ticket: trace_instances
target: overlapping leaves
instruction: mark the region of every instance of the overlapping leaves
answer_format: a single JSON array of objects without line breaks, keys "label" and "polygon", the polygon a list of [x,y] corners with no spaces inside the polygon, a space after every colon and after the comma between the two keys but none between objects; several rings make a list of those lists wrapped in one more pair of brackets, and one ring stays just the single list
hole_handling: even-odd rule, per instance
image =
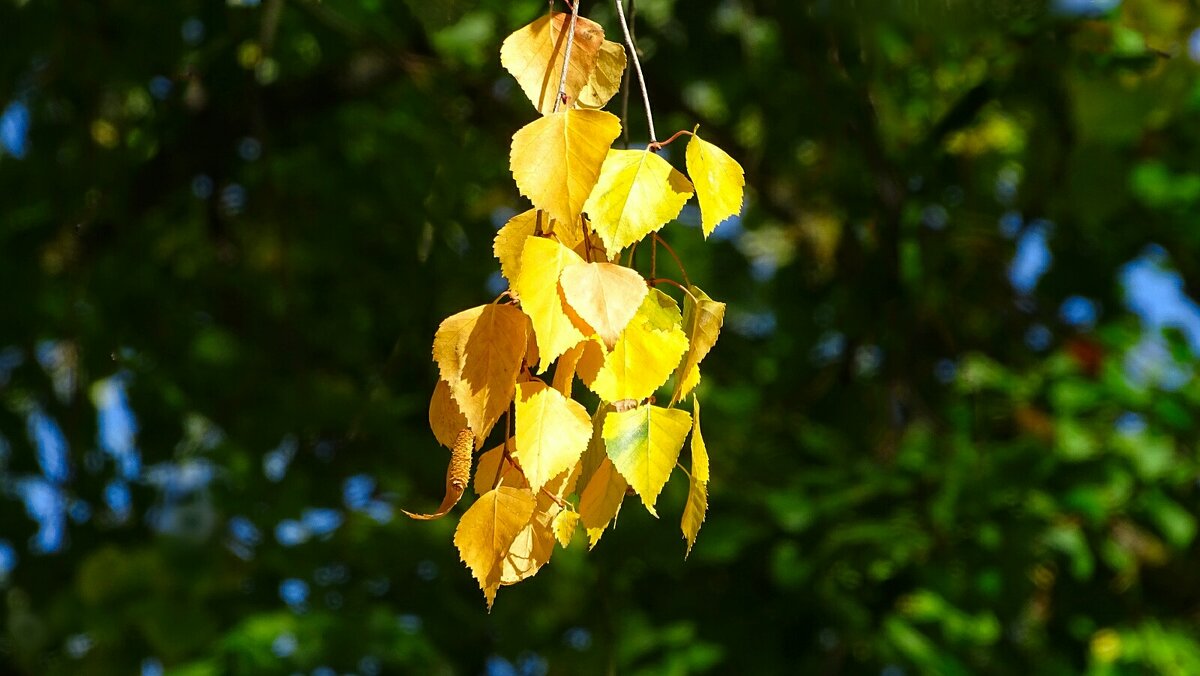
[{"label": "overlapping leaves", "polygon": [[[484,447],[489,435],[501,437],[474,461],[474,490],[479,496],[463,515],[453,537],[461,557],[482,588],[490,608],[499,587],[527,579],[547,564],[557,546],[570,547],[580,525],[591,548],[616,520],[627,493],[634,493],[655,517],[659,497],[689,447],[688,495],[680,525],[690,553],[708,508],[709,458],[699,427],[699,402],[694,392],[700,380],[700,365],[717,341],[726,308],[695,286],[645,278],[621,252],[647,238],[657,248],[661,230],[674,220],[694,193],[699,199],[703,235],[741,210],[744,180],[740,166],[719,148],[693,134],[685,154],[687,177],[660,155],[661,143],[637,151],[610,148],[622,129],[619,119],[601,109],[620,88],[627,57],[622,45],[605,40],[601,26],[578,16],[572,41],[569,15],[554,12],[509,35],[501,49],[501,61],[542,116],[513,134],[509,167],[519,190],[533,207],[513,217],[496,234],[493,250],[510,288],[506,298],[449,316],[436,332],[432,353],[440,374],[429,407],[429,424],[439,442],[451,450],[443,502],[435,512],[413,518],[438,518],[454,508],[471,479],[471,452]],[[691,393],[691,412],[676,407]],[[668,293],[673,287],[684,306]]]}]

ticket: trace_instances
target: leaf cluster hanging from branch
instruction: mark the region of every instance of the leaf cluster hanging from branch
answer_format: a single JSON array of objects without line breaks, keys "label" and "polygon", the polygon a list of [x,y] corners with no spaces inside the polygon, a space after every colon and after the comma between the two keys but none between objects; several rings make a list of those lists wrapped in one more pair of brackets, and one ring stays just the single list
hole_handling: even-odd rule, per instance
[{"label": "leaf cluster hanging from branch", "polygon": [[[642,70],[620,0],[614,0],[626,44],[605,40],[603,26],[571,12],[553,12],[510,34],[500,49],[501,61],[541,116],[513,134],[510,159],[512,177],[533,208],[512,218],[495,236],[494,252],[511,289],[493,303],[465,310],[444,320],[435,335],[432,354],[441,374],[429,408],[430,425],[439,442],[451,450],[444,498],[436,513],[410,517],[427,520],[448,514],[470,484],[472,459],[504,417],[499,444],[476,457],[474,487],[479,497],[463,515],[453,537],[461,558],[479,583],[490,609],[499,587],[529,578],[548,562],[557,544],[567,548],[581,524],[590,549],[615,520],[628,490],[657,518],[656,501],[677,466],[687,475],[690,489],[680,524],[689,553],[706,514],[709,459],[700,431],[699,402],[693,391],[700,379],[700,363],[716,343],[726,308],[690,282],[675,252],[683,282],[637,272],[632,249],[622,265],[621,252],[647,239],[654,252],[663,241],[657,232],[677,217],[694,193],[699,201],[703,234],[706,239],[722,221],[742,211],[744,180],[741,166],[722,150],[686,129],[658,143]],[[650,139],[645,150],[611,149],[623,126],[619,118],[602,109],[620,88],[627,62],[632,60],[646,108]],[[686,175],[656,153],[680,135],[691,135],[685,154]],[[678,459],[690,435],[691,471],[684,470]],[[663,282],[682,295],[683,307],[659,287]],[[574,396],[578,378],[581,400],[595,402],[592,413]],[[671,392],[665,407],[655,403],[658,391]],[[676,407],[691,393],[691,412]]]}]

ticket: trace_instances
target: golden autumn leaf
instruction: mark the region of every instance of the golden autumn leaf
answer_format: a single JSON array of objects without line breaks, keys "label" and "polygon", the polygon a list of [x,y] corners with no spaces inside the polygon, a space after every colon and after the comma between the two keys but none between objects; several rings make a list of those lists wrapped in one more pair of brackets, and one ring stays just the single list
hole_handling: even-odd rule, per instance
[{"label": "golden autumn leaf", "polygon": [[607,453],[617,470],[638,494],[649,512],[658,517],[653,505],[670,476],[691,426],[691,416],[685,411],[646,405],[627,411],[613,411],[606,416],[603,432]]},{"label": "golden autumn leaf", "polygon": [[592,475],[590,480],[580,493],[579,504],[580,519],[585,528],[589,543],[589,549],[595,547],[610,522],[616,517],[626,493],[628,484],[623,476],[616,470],[611,458],[605,457]]},{"label": "golden autumn leaf", "polygon": [[681,527],[683,536],[687,543],[687,548],[685,554],[685,560],[693,547],[697,536],[705,517],[707,509],[707,483],[697,480],[694,476],[689,479],[689,490],[681,520]]},{"label": "golden autumn leaf", "polygon": [[568,350],[559,358],[553,378],[552,387],[567,397],[571,397],[577,365],[585,350],[585,343],[581,342]]},{"label": "golden autumn leaf", "polygon": [[515,584],[536,574],[550,559],[553,553],[556,536],[553,524],[562,510],[556,499],[570,491],[573,484],[574,472],[563,472],[546,485],[544,489],[536,494],[536,504],[532,517],[514,540],[500,562],[500,585]]},{"label": "golden autumn leaf", "polygon": [[676,302],[660,290],[653,289],[647,296],[611,351],[605,358],[602,366],[589,386],[602,400],[614,402],[627,400],[642,401],[654,393],[670,376],[680,362],[688,346],[687,338],[681,327],[681,318]]},{"label": "golden autumn leaf", "polygon": [[432,395],[429,410],[429,421],[431,429],[439,443],[448,448],[453,448],[460,431],[468,426],[465,417],[452,397],[450,391],[450,387],[445,380],[439,379]]},{"label": "golden autumn leaf", "polygon": [[649,291],[645,281],[635,270],[610,263],[588,263],[563,268],[559,281],[566,302],[610,347],[616,342],[621,332],[634,316]]},{"label": "golden autumn leaf", "polygon": [[523,488],[528,488],[528,483],[518,467],[502,458],[506,443],[510,457],[515,449],[515,439],[510,437],[507,442],[481,454],[476,462],[475,478],[473,483],[475,491],[480,496],[493,488],[499,471],[500,485]]},{"label": "golden autumn leaf", "polygon": [[[571,14],[557,12],[542,17],[510,34],[502,44],[500,52],[502,66],[511,73],[533,105],[544,115],[554,112],[571,19]],[[602,26],[579,15],[576,21],[574,42],[567,71],[565,91],[567,98],[566,106],[573,105],[577,96],[586,86],[597,65],[597,56],[605,41]]]},{"label": "golden autumn leaf", "polygon": [[502,558],[533,515],[536,504],[533,494],[527,489],[503,486],[482,495],[462,516],[455,532],[454,541],[460,556],[478,582],[486,597],[489,610],[493,604],[501,576],[500,563]]},{"label": "golden autumn leaf", "polygon": [[681,520],[681,529],[687,544],[685,559],[693,548],[698,533],[705,518],[707,509],[707,487],[709,479],[709,459],[700,428],[700,407],[698,399],[693,395],[693,413],[691,443],[691,471],[689,479],[689,492]]},{"label": "golden autumn leaf", "polygon": [[512,399],[515,388],[515,380],[528,346],[529,320],[521,311],[510,305],[491,304],[465,310],[443,321],[435,337],[433,353],[442,377],[449,384],[451,394],[477,438],[484,438]]},{"label": "golden autumn leaf", "polygon": [[612,406],[601,401],[592,417],[592,436],[579,464],[578,485],[581,489],[587,487],[598,468],[607,457],[604,445],[603,434],[603,422],[607,413],[612,410]]},{"label": "golden autumn leaf", "polygon": [[700,381],[699,363],[705,358],[718,339],[726,308],[725,304],[713,300],[698,287],[693,285],[689,287],[690,294],[684,297],[683,326],[689,341],[688,350],[676,374],[675,388],[672,397],[672,403],[676,402],[689,393]]},{"label": "golden autumn leaf", "polygon": [[554,517],[552,525],[555,537],[563,548],[567,548],[569,545],[580,518],[578,513],[570,509],[563,509]]},{"label": "golden autumn leaf", "polygon": [[504,226],[499,229],[494,239],[493,252],[500,264],[502,274],[511,284],[520,274],[520,259],[526,239],[534,235],[537,230],[540,220],[543,231],[551,228],[551,219],[543,213],[539,217],[539,210],[531,209],[510,218]]},{"label": "golden autumn leaf", "polygon": [[604,111],[568,109],[545,116],[528,124],[513,135],[510,156],[510,168],[520,193],[530,199],[534,206],[547,212],[554,220],[570,224],[577,223],[584,204],[596,183],[608,148],[620,133],[621,126],[617,117]]},{"label": "golden autumn leaf", "polygon": [[607,353],[606,348],[597,336],[593,334],[582,344],[583,352],[576,366],[576,376],[590,388],[603,365]]},{"label": "golden autumn leaf", "polygon": [[665,159],[648,150],[625,150],[611,149],[605,158],[597,184],[583,207],[605,245],[610,258],[616,256],[622,249],[656,231],[677,216],[693,193],[693,186],[684,175],[672,167]]},{"label": "golden autumn leaf", "polygon": [[720,223],[741,211],[745,181],[744,172],[739,163],[717,146],[694,134],[688,144],[685,155],[687,172],[695,186],[701,210],[702,230],[706,239]]},{"label": "golden autumn leaf", "polygon": [[580,106],[586,108],[602,108],[620,90],[627,60],[624,45],[604,39],[598,50],[595,67],[592,71],[585,86],[578,94],[577,101]]},{"label": "golden autumn leaf", "polygon": [[472,461],[472,453],[475,446],[475,438],[472,432],[464,427],[458,434],[451,450],[451,455],[448,465],[446,477],[444,498],[436,512],[429,514],[419,514],[401,510],[405,515],[417,520],[432,520],[444,516],[460,499],[469,481]]},{"label": "golden autumn leaf", "polygon": [[515,406],[516,428],[516,448],[513,455],[520,465],[534,492],[538,491],[549,481],[575,464],[588,446],[592,427],[586,411],[582,405],[537,380],[518,384],[518,394]]},{"label": "golden autumn leaf", "polygon": [[520,300],[521,308],[531,321],[538,342],[539,354],[539,373],[544,373],[550,364],[562,354],[585,338],[577,322],[572,320],[570,308],[566,305],[559,287],[559,277],[565,268],[584,264],[583,259],[559,243],[547,238],[531,237],[525,240],[521,256],[520,273],[512,282],[514,291]]}]

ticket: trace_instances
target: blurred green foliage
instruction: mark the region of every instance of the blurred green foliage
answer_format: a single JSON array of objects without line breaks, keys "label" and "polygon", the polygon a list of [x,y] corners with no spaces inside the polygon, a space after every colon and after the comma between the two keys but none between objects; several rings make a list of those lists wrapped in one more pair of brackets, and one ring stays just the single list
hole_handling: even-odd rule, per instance
[{"label": "blurred green foliage", "polygon": [[[397,521],[394,508],[434,502],[446,459],[426,427],[425,408],[436,377],[428,347],[439,318],[494,297],[493,229],[522,204],[507,173],[508,139],[534,113],[498,63],[499,41],[545,9],[541,1],[228,0],[145,3],[0,0],[0,395],[0,671],[32,674],[419,673],[1096,673],[1200,674],[1200,585],[1197,333],[1200,268],[1200,11],[1188,0],[837,3],[772,0],[636,0],[638,36],[661,135],[698,124],[747,168],[746,214],[703,243],[692,211],[664,231],[698,283],[731,309],[700,389],[713,471],[709,518],[687,563],[677,525],[686,482],[669,483],[656,521],[633,503],[590,555],[578,539],[532,581],[501,592],[491,615],[451,546],[452,522]],[[121,410],[136,416],[136,451],[105,441],[115,425]],[[611,4],[584,2],[583,11],[617,35]],[[639,104],[629,109],[630,142],[645,142]]]}]

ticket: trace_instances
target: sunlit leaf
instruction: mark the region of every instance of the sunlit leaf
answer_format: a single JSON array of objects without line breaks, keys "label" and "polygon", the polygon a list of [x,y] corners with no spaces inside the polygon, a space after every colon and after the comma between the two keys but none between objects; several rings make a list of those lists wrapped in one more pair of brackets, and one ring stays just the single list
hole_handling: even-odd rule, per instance
[{"label": "sunlit leaf", "polygon": [[615,467],[639,495],[650,513],[657,516],[654,506],[657,498],[670,476],[691,426],[691,417],[686,411],[647,405],[626,411],[613,411],[606,416],[603,433],[607,452]]},{"label": "sunlit leaf", "polygon": [[681,529],[687,544],[685,559],[693,548],[698,533],[705,518],[707,509],[707,487],[709,479],[709,459],[700,428],[700,406],[697,398],[693,397],[693,413],[691,437],[691,467],[688,496],[681,520]]},{"label": "sunlit leaf", "polygon": [[658,155],[648,150],[614,150],[609,151],[604,161],[597,184],[584,206],[610,257],[616,256],[620,250],[658,230],[677,216],[693,193],[693,187],[686,177]]},{"label": "sunlit leaf", "polygon": [[578,513],[569,509],[563,509],[554,518],[552,526],[556,538],[563,548],[567,548],[569,545],[580,518]]},{"label": "sunlit leaf", "polygon": [[627,60],[624,45],[604,39],[597,53],[595,66],[590,75],[586,84],[578,95],[577,101],[580,106],[586,108],[602,108],[620,90]]},{"label": "sunlit leaf", "polygon": [[587,447],[592,428],[589,416],[582,405],[538,381],[520,383],[515,407],[516,427],[516,447],[514,455],[535,492],[557,475],[569,469],[576,463]]},{"label": "sunlit leaf", "polygon": [[617,472],[613,463],[609,458],[605,457],[592,475],[590,480],[580,493],[579,506],[580,519],[586,530],[590,548],[595,546],[610,522],[616,517],[626,493],[628,484],[623,476]]},{"label": "sunlit leaf", "polygon": [[718,339],[726,308],[725,304],[713,300],[699,288],[693,285],[689,287],[690,294],[684,298],[683,324],[689,343],[689,347],[676,375],[676,381],[672,402],[679,401],[685,396],[698,384],[700,379],[699,364],[710,351]]},{"label": "sunlit leaf", "polygon": [[513,306],[492,304],[473,308],[454,315],[443,322],[435,336],[433,353],[442,377],[449,384],[451,394],[477,438],[484,438],[512,399],[516,377],[527,348],[528,318]]},{"label": "sunlit leaf", "polygon": [[622,331],[638,310],[648,291],[645,281],[636,271],[610,263],[589,263],[564,268],[559,281],[566,301],[579,315],[610,346],[614,344]]},{"label": "sunlit leaf", "polygon": [[533,515],[536,502],[532,493],[526,489],[503,486],[482,495],[462,516],[455,532],[454,541],[461,559],[471,571],[484,593],[490,611],[501,578],[500,561]]},{"label": "sunlit leaf", "polygon": [[513,135],[510,156],[510,167],[520,193],[529,198],[535,207],[547,211],[552,218],[567,224],[577,223],[584,204],[596,183],[608,148],[620,133],[620,121],[613,115],[603,111],[571,109],[545,116],[528,124]]},{"label": "sunlit leaf", "polygon": [[536,232],[540,221],[543,230],[551,230],[552,222],[548,216],[533,208],[511,218],[497,233],[494,239],[493,252],[500,264],[502,274],[511,284],[519,277],[522,251],[526,240]]},{"label": "sunlit leaf", "polygon": [[718,147],[694,134],[688,144],[685,155],[687,172],[693,183],[700,203],[702,227],[705,238],[709,236],[718,225],[726,219],[741,212],[745,182],[743,170],[739,163]]},{"label": "sunlit leaf", "polygon": [[521,256],[521,268],[519,276],[513,280],[513,289],[521,302],[521,308],[530,318],[538,343],[540,359],[539,373],[544,373],[550,363],[586,337],[580,329],[582,322],[572,320],[573,310],[565,303],[558,281],[564,269],[577,265],[583,265],[584,261],[576,254],[559,243],[547,238],[532,237],[526,239]]},{"label": "sunlit leaf", "polygon": [[591,389],[605,401],[645,400],[664,384],[676,368],[687,349],[687,338],[681,327],[681,318],[676,302],[660,290],[653,289],[647,296],[611,351],[604,359],[603,365],[590,385]]},{"label": "sunlit leaf", "polygon": [[[500,56],[502,66],[511,73],[533,105],[543,114],[553,113],[560,82],[571,18],[570,14],[557,12],[542,17],[510,34],[501,45]],[[579,15],[576,20],[575,35],[570,55],[565,88],[566,106],[573,105],[580,91],[584,89],[597,65],[597,56],[605,40],[602,26]]]},{"label": "sunlit leaf", "polygon": [[[429,423],[434,434],[439,443],[448,448],[452,448],[461,430],[468,427],[467,422],[458,405],[451,396],[450,387],[445,380],[439,379],[431,398],[429,410]],[[582,346],[580,352],[582,356]]]},{"label": "sunlit leaf", "polygon": [[[514,464],[503,460],[505,444],[501,444],[481,454],[476,461],[476,467],[473,485],[476,493],[481,495],[492,489],[497,479],[497,472],[499,472],[499,485],[523,488],[528,488],[528,483],[521,471]],[[508,454],[511,456],[515,449],[515,439],[511,437],[507,441]]]}]

